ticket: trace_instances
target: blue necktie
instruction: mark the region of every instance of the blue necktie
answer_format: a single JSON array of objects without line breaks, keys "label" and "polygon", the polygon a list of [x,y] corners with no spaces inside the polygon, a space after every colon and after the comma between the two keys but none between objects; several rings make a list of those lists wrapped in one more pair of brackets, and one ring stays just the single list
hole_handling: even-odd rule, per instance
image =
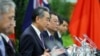
[{"label": "blue necktie", "polygon": [[51,41],[54,41],[54,38],[51,34],[50,37],[49,37]]},{"label": "blue necktie", "polygon": [[43,43],[44,50],[45,48],[44,41],[43,36],[44,35],[40,34],[42,45]]}]

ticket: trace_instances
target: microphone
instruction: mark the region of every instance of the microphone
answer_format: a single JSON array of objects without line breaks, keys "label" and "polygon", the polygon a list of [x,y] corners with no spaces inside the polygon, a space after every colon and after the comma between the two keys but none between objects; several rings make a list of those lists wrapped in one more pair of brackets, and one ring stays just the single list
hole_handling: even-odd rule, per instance
[{"label": "microphone", "polygon": [[81,40],[76,36],[73,37],[81,44]]},{"label": "microphone", "polygon": [[98,53],[96,51],[97,47],[93,41],[85,34],[82,36],[84,37],[90,42],[91,52],[94,54]]},{"label": "microphone", "polygon": [[97,47],[93,41],[85,34],[83,36],[89,41],[92,46],[91,47],[97,48]]},{"label": "microphone", "polygon": [[[81,45],[80,47],[76,46],[73,46],[73,47],[72,51],[73,49],[72,54],[71,56],[78,56],[76,55],[81,56],[95,56],[96,52],[96,49],[97,47],[91,39],[85,34],[83,35],[84,39],[76,37],[77,36],[74,36],[75,38]],[[90,42],[89,44],[87,41],[87,40]],[[92,47],[92,48],[91,49],[91,47]]]}]

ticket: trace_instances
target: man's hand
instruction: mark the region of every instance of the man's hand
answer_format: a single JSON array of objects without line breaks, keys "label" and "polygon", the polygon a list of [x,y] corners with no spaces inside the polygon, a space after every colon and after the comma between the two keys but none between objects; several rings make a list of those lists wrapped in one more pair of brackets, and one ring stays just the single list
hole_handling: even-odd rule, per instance
[{"label": "man's hand", "polygon": [[47,48],[44,52],[44,54],[40,56],[50,56],[50,52],[49,54],[48,50]]},{"label": "man's hand", "polygon": [[51,52],[51,56],[57,56],[62,54],[66,51],[65,50],[60,48],[58,50],[57,47],[55,47],[51,50],[50,54]]}]

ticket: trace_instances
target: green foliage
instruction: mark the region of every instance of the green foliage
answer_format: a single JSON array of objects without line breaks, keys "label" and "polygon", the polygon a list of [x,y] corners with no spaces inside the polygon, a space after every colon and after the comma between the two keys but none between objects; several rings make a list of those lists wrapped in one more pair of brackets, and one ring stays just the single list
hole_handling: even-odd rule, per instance
[{"label": "green foliage", "polygon": [[67,2],[64,0],[51,0],[50,6],[53,11],[61,15],[62,15],[67,18],[70,18],[71,13],[73,6],[73,4],[69,2]]},{"label": "green foliage", "polygon": [[16,5],[16,13],[15,17],[16,23],[16,33],[15,31],[16,35],[16,44],[15,42],[16,48],[17,53],[18,51],[19,43],[19,39],[17,38],[19,38],[21,34],[21,29],[22,31],[21,26],[22,28],[22,23],[24,16],[25,12],[28,2],[28,0],[14,0],[14,1]]},{"label": "green foliage", "polygon": [[16,24],[16,38],[19,38],[21,34],[21,30],[23,29],[21,29],[24,16],[25,12],[28,2],[28,0],[14,0],[14,1],[16,4],[16,18],[15,16]]}]

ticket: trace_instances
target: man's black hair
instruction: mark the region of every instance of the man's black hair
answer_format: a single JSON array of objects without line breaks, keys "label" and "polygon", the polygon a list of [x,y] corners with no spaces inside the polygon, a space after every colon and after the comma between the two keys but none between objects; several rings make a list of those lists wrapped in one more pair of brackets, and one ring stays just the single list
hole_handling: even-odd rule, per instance
[{"label": "man's black hair", "polygon": [[32,15],[32,22],[35,22],[36,21],[36,17],[39,16],[40,17],[44,17],[44,11],[50,12],[48,11],[49,10],[44,7],[39,7],[35,9],[34,8]]}]

